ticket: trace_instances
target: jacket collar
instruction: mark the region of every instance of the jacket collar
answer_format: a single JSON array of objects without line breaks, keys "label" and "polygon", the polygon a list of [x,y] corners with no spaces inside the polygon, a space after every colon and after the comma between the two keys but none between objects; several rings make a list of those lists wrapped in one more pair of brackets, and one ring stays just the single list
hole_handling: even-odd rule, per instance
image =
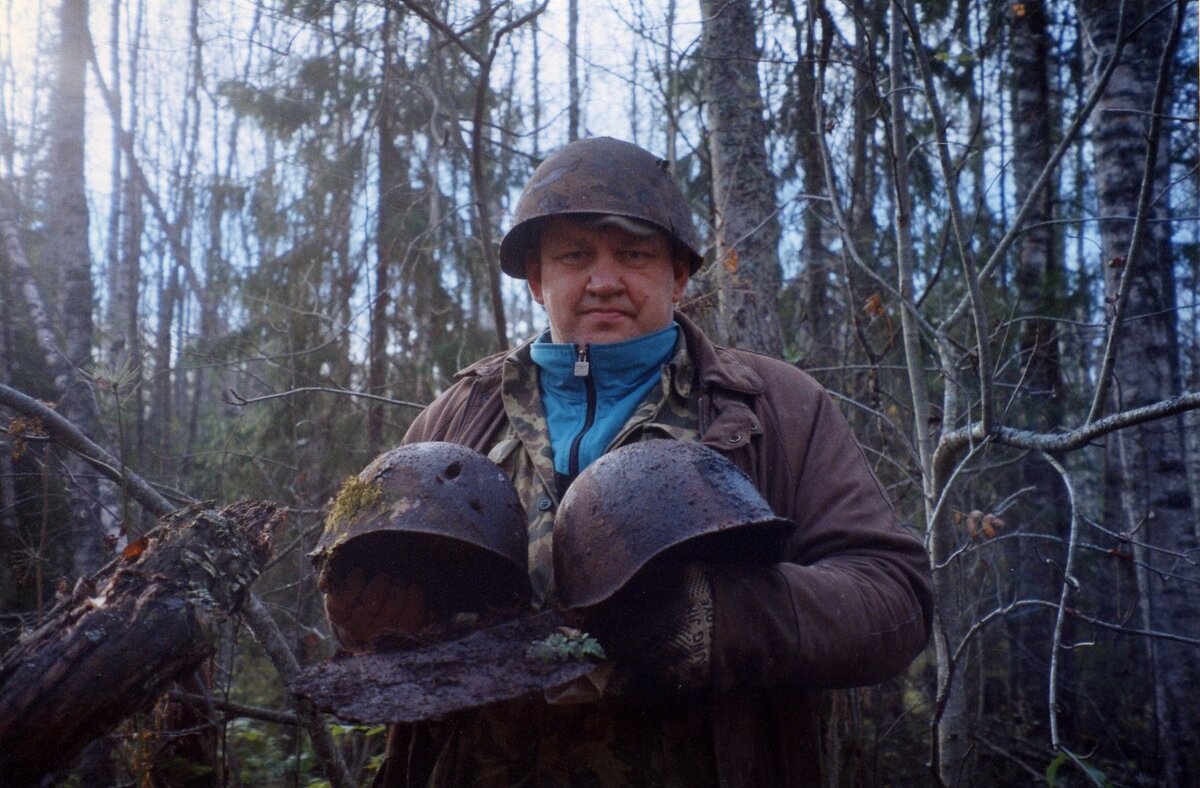
[{"label": "jacket collar", "polygon": [[740,360],[729,349],[713,344],[698,326],[678,310],[674,315],[681,328],[694,363],[694,368],[701,371],[701,388],[717,388],[748,395],[759,395],[765,390],[765,384],[760,375]]},{"label": "jacket collar", "polygon": [[[740,360],[729,349],[713,344],[698,326],[683,313],[676,311],[674,316],[680,327],[693,363],[693,369],[700,371],[701,377],[699,381],[701,388],[716,388],[751,396],[761,394],[765,389],[765,384],[760,375]],[[457,372],[454,378],[487,377],[498,375],[505,362],[530,363],[528,347],[536,339],[536,335],[524,341],[514,349],[490,355],[479,360]]]},{"label": "jacket collar", "polygon": [[484,357],[456,372],[454,376],[455,380],[470,377],[487,377],[499,374],[505,362],[512,360],[518,362],[522,360],[529,361],[528,347],[536,339],[536,335],[521,342],[517,347]]}]

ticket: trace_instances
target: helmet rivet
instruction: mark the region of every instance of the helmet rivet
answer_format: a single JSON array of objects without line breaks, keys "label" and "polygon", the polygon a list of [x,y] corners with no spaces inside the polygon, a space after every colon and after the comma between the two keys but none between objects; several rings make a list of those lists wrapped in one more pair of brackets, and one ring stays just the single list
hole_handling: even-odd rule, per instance
[{"label": "helmet rivet", "polygon": [[742,436],[738,433],[734,433],[728,437],[728,441],[731,445],[739,442],[742,440]]}]

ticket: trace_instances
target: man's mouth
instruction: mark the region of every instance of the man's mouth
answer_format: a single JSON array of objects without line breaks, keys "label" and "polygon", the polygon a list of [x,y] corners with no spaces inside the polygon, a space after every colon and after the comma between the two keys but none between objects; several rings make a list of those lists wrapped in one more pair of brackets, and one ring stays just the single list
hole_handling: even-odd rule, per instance
[{"label": "man's mouth", "polygon": [[614,309],[597,308],[599,309],[592,309],[584,310],[583,314],[587,316],[599,319],[618,319],[628,316],[625,311],[613,308]]}]

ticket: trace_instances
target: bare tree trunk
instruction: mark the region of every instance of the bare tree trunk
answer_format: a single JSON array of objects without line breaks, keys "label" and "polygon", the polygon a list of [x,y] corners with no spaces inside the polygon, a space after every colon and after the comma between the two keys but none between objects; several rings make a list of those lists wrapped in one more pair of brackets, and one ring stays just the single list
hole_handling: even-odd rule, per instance
[{"label": "bare tree trunk", "polygon": [[[378,142],[379,146],[378,201],[374,301],[371,308],[369,334],[368,391],[378,395],[386,395],[386,372],[388,329],[388,305],[391,299],[390,272],[400,240],[397,228],[404,218],[397,211],[397,191],[401,182],[397,171],[403,166],[395,143],[393,123],[395,111],[393,80],[397,77],[392,72],[394,51],[391,11],[386,11],[381,30],[383,57],[378,106]],[[371,402],[368,413],[368,446],[370,455],[375,456],[383,450],[383,403]]]},{"label": "bare tree trunk", "polygon": [[776,300],[781,281],[778,248],[780,233],[776,210],[775,183],[766,150],[766,130],[757,66],[756,20],[749,0],[700,0],[704,18],[701,50],[704,61],[704,88],[711,130],[713,199],[716,213],[719,270],[723,275],[719,306],[729,344],[779,356],[784,348]]},{"label": "bare tree trunk", "polygon": [[[1056,318],[1063,313],[1064,282],[1051,219],[1056,198],[1052,180],[1034,199],[1034,207],[1028,215],[1028,228],[1018,240],[1015,276],[1018,315],[1029,316],[1021,324],[1019,339],[1021,374],[1018,391],[1021,421],[1028,429],[1051,434],[1063,425],[1063,387]],[[1049,86],[1050,42],[1046,2],[1026,2],[1024,15],[1011,15],[1012,34],[1010,56],[1012,65],[1013,147],[1011,158],[1016,205],[1025,203],[1040,172],[1050,160],[1052,149],[1051,133],[1055,111]],[[1008,635],[1014,645],[1012,679],[1016,692],[1013,700],[1017,708],[1035,710],[1031,724],[1047,720],[1044,680],[1051,660],[1046,648],[1052,641],[1052,620],[1021,616],[1010,625]],[[1070,524],[1062,481],[1039,458],[1028,457],[1021,467],[1021,486],[1034,488],[1023,504],[1023,522],[1029,531],[1059,537],[1065,544]],[[1045,552],[1033,540],[1019,539],[1012,553],[1013,598],[1053,598],[1061,581],[1058,567],[1039,558]],[[1067,722],[1075,715],[1064,714]]]},{"label": "bare tree trunk", "polygon": [[[806,194],[815,195],[821,193],[825,183],[818,134],[825,132],[817,127],[817,113],[813,110],[816,88],[817,60],[826,56],[832,29],[830,24],[823,25],[824,40],[818,42],[815,35],[820,3],[809,3],[807,16],[802,22],[795,2],[790,2],[793,28],[796,37],[798,58],[794,70],[796,111],[794,115],[796,144],[803,174],[803,189]],[[815,203],[809,202],[803,216],[801,261],[807,290],[805,322],[810,340],[802,355],[811,366],[826,366],[836,363],[840,356],[833,343],[835,320],[831,310],[831,292],[829,255],[824,245],[822,217],[815,208]]]},{"label": "bare tree trunk", "polygon": [[[91,386],[79,373],[92,364],[93,338],[93,291],[88,240],[88,212],[84,171],[85,111],[85,89],[88,46],[88,0],[63,0],[60,10],[59,60],[53,107],[51,170],[48,186],[48,210],[58,226],[46,248],[46,263],[63,272],[64,290],[63,296],[64,348],[70,371],[56,378],[56,389],[62,393],[61,412],[87,435],[95,437],[99,424]],[[89,468],[73,455],[64,459],[72,478],[72,525],[75,573],[86,575],[106,562],[110,549],[106,546],[97,503],[99,487]]]},{"label": "bare tree trunk", "polygon": [[578,0],[568,0],[568,142],[574,141],[579,138],[580,112],[580,94],[578,74],[578,37],[579,15]]},{"label": "bare tree trunk", "polygon": [[[0,436],[0,547],[6,558],[0,560],[0,610],[10,609],[11,597],[15,589],[12,571],[7,556],[11,556],[19,543],[19,524],[17,516],[17,496],[14,471],[12,443],[6,429]],[[7,292],[9,281],[6,255],[0,254],[0,384],[8,384],[10,377],[9,354],[11,328],[10,316],[14,314],[10,308],[11,298]]]},{"label": "bare tree trunk", "polygon": [[[123,150],[121,136],[123,130],[120,116],[110,122],[112,139],[110,150],[110,207],[106,243],[107,288],[108,292],[106,327],[109,339],[105,355],[110,365],[116,366],[124,355],[127,339],[124,334],[122,317],[129,294],[123,290],[128,280],[122,276],[120,250],[123,183],[121,176]],[[121,80],[120,36],[121,0],[112,0],[110,4],[110,20],[109,35],[110,41],[109,68],[112,79],[112,90],[118,111],[121,110]]]},{"label": "bare tree trunk", "polygon": [[680,100],[678,94],[678,76],[673,48],[676,16],[676,0],[668,0],[664,21],[663,34],[664,38],[662,70],[666,79],[664,102],[664,111],[666,123],[665,133],[665,154],[670,167],[674,168],[677,161],[677,138],[679,131]]},{"label": "bare tree trunk", "polygon": [[[1109,330],[1124,332],[1115,357],[1114,374],[1116,405],[1123,410],[1162,399],[1181,389],[1174,272],[1169,223],[1150,220],[1164,217],[1159,201],[1144,199],[1166,186],[1166,145],[1159,145],[1151,119],[1157,82],[1167,78],[1173,53],[1162,47],[1171,29],[1169,14],[1160,14],[1142,26],[1124,49],[1125,60],[1115,70],[1098,110],[1092,133],[1099,216],[1110,217],[1100,223],[1102,256],[1110,302],[1123,321]],[[1195,510],[1189,492],[1183,418],[1175,417],[1149,422],[1118,434],[1118,443],[1123,475],[1122,508],[1130,520],[1123,525],[1156,549],[1138,550],[1141,604],[1147,628],[1197,637],[1200,597],[1193,565],[1178,558],[1197,549],[1194,527]],[[1193,701],[1200,674],[1194,648],[1152,639],[1148,644],[1154,682],[1154,706],[1160,759],[1159,777],[1170,785],[1192,785],[1200,778],[1200,714]],[[1080,1],[1079,16],[1100,60],[1109,58],[1120,31],[1131,32],[1151,9],[1147,4],[1133,3],[1122,21],[1119,5],[1093,0]],[[1136,240],[1134,220],[1140,210],[1150,211],[1138,225],[1146,235]]]}]

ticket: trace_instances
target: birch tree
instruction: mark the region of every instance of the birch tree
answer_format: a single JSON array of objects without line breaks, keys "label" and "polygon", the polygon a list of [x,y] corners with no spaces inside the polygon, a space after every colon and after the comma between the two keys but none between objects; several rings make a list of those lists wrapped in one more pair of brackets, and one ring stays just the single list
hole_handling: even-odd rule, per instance
[{"label": "birch tree", "polygon": [[[1175,20],[1162,8],[1143,3],[1116,4],[1085,0],[1078,5],[1093,65],[1113,58],[1118,40],[1128,36],[1121,62],[1115,69],[1092,124],[1101,244],[1100,265],[1104,266],[1109,319],[1105,361],[1090,418],[1095,419],[1114,409],[1136,408],[1164,399],[1181,388],[1173,255],[1164,207],[1158,196],[1165,182],[1167,148],[1162,137],[1163,102],[1170,89],[1174,50],[1185,2],[1177,2]],[[1123,530],[1135,536],[1142,625],[1149,629],[1200,635],[1195,611],[1200,609],[1200,589],[1185,571],[1196,548],[1194,505],[1189,492],[1184,418],[1177,416],[1140,425],[1118,435]],[[1189,696],[1200,680],[1194,648],[1149,639],[1147,645],[1154,678],[1154,710],[1163,778],[1171,785],[1192,784],[1200,775],[1200,716]]]},{"label": "birch tree", "polygon": [[[54,96],[51,153],[47,200],[50,216],[55,217],[56,229],[45,251],[45,263],[62,273],[63,350],[68,364],[55,380],[55,388],[62,393],[61,413],[87,435],[95,436],[98,429],[96,405],[87,377],[93,361],[93,289],[88,231],[89,223],[85,176],[85,95],[88,43],[88,0],[63,0],[59,10],[59,52]],[[82,574],[96,570],[106,561],[112,547],[106,546],[97,505],[99,487],[89,468],[71,455],[63,459],[74,482],[72,526],[75,571]]]}]

